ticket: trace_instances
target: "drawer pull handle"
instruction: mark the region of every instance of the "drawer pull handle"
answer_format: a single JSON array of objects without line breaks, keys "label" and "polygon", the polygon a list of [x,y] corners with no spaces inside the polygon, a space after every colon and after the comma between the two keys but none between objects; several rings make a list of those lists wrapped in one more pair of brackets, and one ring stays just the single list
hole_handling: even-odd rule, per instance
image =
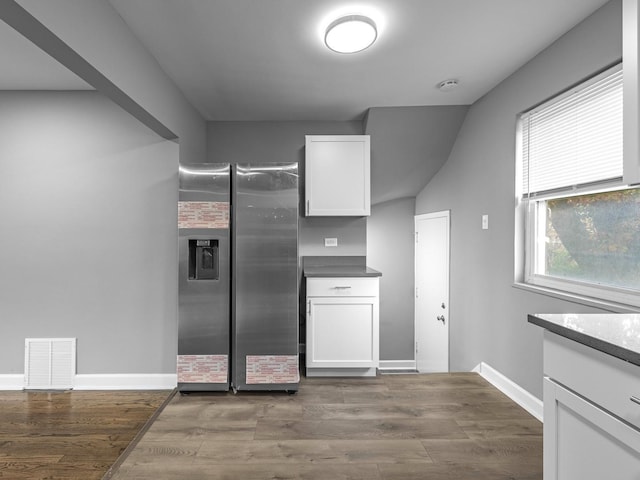
[{"label": "drawer pull handle", "polygon": [[640,405],[640,398],[639,398],[635,396],[631,396],[630,399],[632,402],[637,404]]},{"label": "drawer pull handle", "polygon": [[353,287],[349,286],[336,286],[333,288],[338,289],[349,289]]}]

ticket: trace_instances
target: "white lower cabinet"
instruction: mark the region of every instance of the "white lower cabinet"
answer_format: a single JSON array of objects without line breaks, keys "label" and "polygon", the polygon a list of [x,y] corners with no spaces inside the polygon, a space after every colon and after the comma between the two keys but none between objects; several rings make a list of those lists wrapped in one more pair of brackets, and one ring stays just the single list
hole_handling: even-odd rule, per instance
[{"label": "white lower cabinet", "polygon": [[363,278],[337,277],[335,278],[307,278],[307,285],[306,362],[307,376],[375,376],[379,363],[379,330],[378,277]]},{"label": "white lower cabinet", "polygon": [[638,480],[640,476],[640,432],[602,409],[546,377],[545,381],[544,420],[544,459],[545,463],[544,480],[600,480],[609,478],[619,480]]},{"label": "white lower cabinet", "polygon": [[629,480],[640,480],[640,424],[637,419],[640,415],[640,405],[633,400],[640,392],[640,368],[567,339],[545,331],[545,370],[544,391],[544,480],[600,480],[604,479]]}]

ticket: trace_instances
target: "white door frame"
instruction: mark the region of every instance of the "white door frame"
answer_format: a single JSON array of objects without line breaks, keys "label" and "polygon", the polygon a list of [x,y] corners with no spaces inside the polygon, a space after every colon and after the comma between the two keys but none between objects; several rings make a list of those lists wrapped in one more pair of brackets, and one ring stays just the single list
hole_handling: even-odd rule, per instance
[{"label": "white door frame", "polygon": [[450,371],[450,330],[451,312],[449,303],[450,299],[450,210],[444,210],[425,214],[415,215],[414,220],[414,230],[416,237],[414,245],[414,283],[415,287],[414,296],[414,352],[416,363],[416,369],[418,369],[418,353],[417,351],[419,327],[418,308],[418,295],[419,275],[421,275],[421,266],[418,265],[418,248],[419,244],[418,233],[418,221],[441,217],[445,217],[447,222],[446,254],[447,266],[444,281],[447,287],[446,292],[446,299],[443,300],[446,304],[446,308],[443,312],[445,316],[445,322],[447,338],[447,371]]}]

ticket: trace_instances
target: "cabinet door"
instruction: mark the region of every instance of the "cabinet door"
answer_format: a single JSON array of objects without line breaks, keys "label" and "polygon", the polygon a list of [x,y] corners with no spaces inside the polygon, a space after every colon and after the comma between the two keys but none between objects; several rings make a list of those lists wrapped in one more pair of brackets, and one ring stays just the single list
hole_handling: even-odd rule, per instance
[{"label": "cabinet door", "polygon": [[305,171],[306,216],[363,216],[370,215],[370,137],[365,135],[353,136],[306,136]]},{"label": "cabinet door", "polygon": [[544,390],[544,480],[601,480],[607,478],[619,480],[638,480],[640,473],[640,431],[624,423],[617,418],[551,380],[545,377]]},{"label": "cabinet door", "polygon": [[311,298],[308,303],[307,320],[307,357],[306,366],[312,368],[362,368],[377,367],[379,354],[378,301],[373,297],[351,297],[347,298]]}]

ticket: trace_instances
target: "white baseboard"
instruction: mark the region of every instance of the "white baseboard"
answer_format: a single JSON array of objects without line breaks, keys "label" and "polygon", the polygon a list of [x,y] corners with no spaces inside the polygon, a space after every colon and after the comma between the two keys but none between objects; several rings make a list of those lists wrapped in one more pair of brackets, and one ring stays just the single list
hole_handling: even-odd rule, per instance
[{"label": "white baseboard", "polygon": [[24,387],[24,374],[0,374],[0,390],[22,390]]},{"label": "white baseboard", "polygon": [[383,371],[406,370],[416,370],[416,360],[379,360],[379,370]]},{"label": "white baseboard", "polygon": [[376,368],[372,367],[373,368],[306,368],[306,377],[375,377],[377,373]]},{"label": "white baseboard", "polygon": [[[76,374],[73,389],[76,390],[171,390],[177,386],[177,374]],[[0,374],[0,390],[24,390],[24,374]]]},{"label": "white baseboard", "polygon": [[480,362],[472,371],[479,373],[484,378],[519,405],[540,421],[543,422],[543,402],[508,378],[484,362]]},{"label": "white baseboard", "polygon": [[177,374],[77,374],[75,378],[74,389],[77,390],[159,390],[172,389],[177,386]]}]

